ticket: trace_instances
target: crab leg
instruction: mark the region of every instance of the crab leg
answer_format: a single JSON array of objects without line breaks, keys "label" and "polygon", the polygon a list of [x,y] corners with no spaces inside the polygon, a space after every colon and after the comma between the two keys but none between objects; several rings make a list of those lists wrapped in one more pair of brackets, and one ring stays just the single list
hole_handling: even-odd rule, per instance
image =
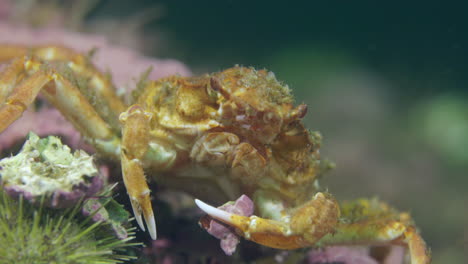
[{"label": "crab leg", "polygon": [[17,85],[17,81],[16,77],[24,71],[25,58],[15,60],[0,76],[0,116],[2,121],[0,124],[0,133],[4,130],[12,123],[21,116],[26,109],[36,98],[39,92],[50,79],[47,75],[40,73],[35,73],[29,78]]},{"label": "crab leg", "polygon": [[[343,214],[338,222],[334,208],[338,205],[328,200],[323,194],[319,193],[312,200],[293,212],[289,220],[280,221],[261,218],[257,216],[247,217],[230,213],[211,206],[199,200],[194,200],[199,208],[213,218],[235,228],[237,232],[245,238],[266,246],[283,249],[292,249],[311,246],[344,245],[368,244],[373,245],[403,245],[408,247],[412,264],[427,264],[431,261],[429,252],[424,241],[417,232],[411,222],[408,214],[397,212],[384,203],[379,203],[373,200],[360,200],[351,204],[344,203]],[[319,217],[323,217],[318,222],[314,218]]]},{"label": "crab leg", "polygon": [[415,226],[408,226],[402,222],[394,220],[386,220],[382,219],[381,222],[377,223],[365,221],[350,224],[342,223],[337,226],[336,233],[332,235],[325,236],[319,243],[324,246],[329,245],[335,245],[340,244],[344,245],[359,244],[382,245],[389,244],[406,246],[409,250],[410,259],[412,264],[426,264],[430,263],[430,254],[424,241],[415,229]]},{"label": "crab leg", "polygon": [[338,206],[335,200],[327,195],[322,193],[317,193],[311,200],[302,206],[293,210],[291,214],[280,220],[274,220],[262,218],[254,215],[249,217],[234,214],[223,211],[205,203],[199,200],[194,200],[199,208],[213,218],[235,228],[238,233],[245,238],[260,244],[270,247],[281,249],[292,249],[301,248],[312,245],[326,234],[332,231],[338,220],[339,213]]},{"label": "crab leg", "polygon": [[[31,54],[42,60],[50,62],[62,62],[67,65],[68,70],[75,76],[82,81],[86,81],[86,85],[82,85],[78,87],[87,98],[102,118],[107,121],[112,128],[117,131],[120,129],[118,119],[118,115],[124,111],[126,107],[120,98],[116,94],[113,86],[110,80],[107,76],[96,69],[89,61],[89,57],[76,52],[68,48],[57,46],[42,46],[31,48],[25,46],[21,46],[5,44],[0,44],[0,61],[4,61],[25,56]],[[1,91],[0,94],[1,99]]]},{"label": "crab leg", "polygon": [[123,133],[121,154],[122,170],[124,183],[128,193],[136,220],[142,230],[145,231],[144,225],[142,219],[143,214],[148,230],[152,239],[155,240],[157,236],[155,220],[151,203],[150,195],[150,190],[146,181],[142,165],[142,160],[148,150],[151,113],[145,112],[139,105],[133,105],[125,112],[120,115],[120,120],[122,124],[122,135]]},{"label": "crab leg", "polygon": [[400,213],[386,204],[375,199],[368,200],[366,199],[360,199],[355,201],[342,203],[342,221],[337,225],[335,234],[329,234],[319,241],[320,245],[343,244],[374,244],[381,245],[389,244],[406,246],[409,250],[410,259],[412,264],[427,264],[431,262],[430,253],[424,241],[418,233],[415,228],[408,213]]},{"label": "crab leg", "polygon": [[[7,92],[3,92],[2,96],[7,97],[2,101],[0,101],[0,118],[2,121],[0,125],[0,133],[20,116],[35,99],[41,90],[48,101],[58,108],[77,128],[82,134],[90,138],[103,141],[111,141],[113,150],[117,148],[114,141],[114,135],[108,126],[96,112],[72,82],[66,78],[57,70],[51,66],[47,66],[36,60],[24,57],[13,62],[8,70],[4,71],[0,78],[0,88],[7,90]],[[23,79],[17,79],[12,76],[26,75]]]},{"label": "crab leg", "polygon": [[26,55],[28,51],[28,48],[21,46],[13,44],[0,44],[0,61],[4,61],[11,60],[15,58],[18,58]]},{"label": "crab leg", "polygon": [[10,95],[14,88],[15,88],[18,76],[17,74],[23,71],[25,59],[24,57],[20,58],[12,61],[10,65],[4,69],[4,71],[0,73],[0,107],[4,103],[6,98]]}]

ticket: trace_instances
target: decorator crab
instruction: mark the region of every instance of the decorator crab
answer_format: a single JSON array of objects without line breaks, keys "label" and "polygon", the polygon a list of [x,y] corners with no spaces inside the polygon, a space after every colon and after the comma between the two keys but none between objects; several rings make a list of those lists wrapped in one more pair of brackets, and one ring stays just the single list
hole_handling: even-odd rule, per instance
[{"label": "decorator crab", "polygon": [[320,135],[305,128],[301,121],[308,109],[304,104],[294,107],[289,88],[279,82],[271,72],[238,66],[216,73],[195,77],[173,76],[154,81],[142,79],[134,91],[131,105],[127,106],[116,93],[108,77],[96,69],[85,56],[66,48],[53,46],[31,47],[0,45],[0,61],[9,63],[0,75],[0,133],[17,119],[35,99],[39,92],[65,116],[101,154],[121,160],[124,181],[138,225],[144,230],[143,217],[152,239],[156,239],[156,225],[145,175],[161,184],[189,192],[198,198],[212,202],[234,200],[242,194],[253,197],[256,215],[248,217],[225,212],[198,200],[197,205],[211,217],[228,225],[245,238],[266,246],[282,249],[293,249],[317,245],[322,246],[334,244],[394,244],[408,246],[412,263],[430,263],[430,256],[408,213],[401,213],[382,202],[364,199],[340,204],[328,193],[319,191],[317,181],[323,166],[319,158]]}]

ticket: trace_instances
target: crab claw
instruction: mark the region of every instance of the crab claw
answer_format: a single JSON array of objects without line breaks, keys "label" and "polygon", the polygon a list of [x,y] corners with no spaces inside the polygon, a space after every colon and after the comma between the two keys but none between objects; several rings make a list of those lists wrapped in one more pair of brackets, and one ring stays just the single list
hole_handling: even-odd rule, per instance
[{"label": "crab claw", "polygon": [[196,199],[195,202],[199,208],[213,218],[235,228],[237,233],[247,239],[266,246],[275,248],[288,249],[297,248],[297,244],[302,244],[301,237],[296,235],[291,235],[292,231],[281,222],[262,218],[255,216],[246,217],[234,214],[221,210]]},{"label": "crab claw", "polygon": [[141,229],[145,231],[142,216],[144,217],[148,231],[152,239],[156,240],[157,236],[155,220],[150,197],[150,190],[146,181],[141,161],[148,149],[149,135],[149,122],[151,118],[151,114],[144,111],[139,105],[134,105],[120,115],[119,119],[122,124],[122,128],[121,159],[123,177],[125,186],[130,199],[135,218]]},{"label": "crab claw", "polygon": [[[283,221],[262,218],[254,215],[249,217],[234,214],[221,210],[196,199],[195,202],[199,208],[213,218],[226,224],[234,228],[238,234],[249,240],[269,247],[281,249],[293,249],[300,248],[312,245],[324,235],[330,232],[336,224],[339,214],[339,210],[335,201],[326,197],[323,193],[318,193],[314,198],[303,206],[294,210],[290,216]],[[290,218],[290,221],[285,220]]]},{"label": "crab claw", "polygon": [[157,236],[156,225],[154,215],[151,204],[149,193],[144,193],[139,197],[137,198],[130,196],[130,199],[135,218],[138,224],[143,231],[145,231],[145,229],[142,218],[142,213],[144,218],[150,235],[153,240],[157,240]]},{"label": "crab claw", "polygon": [[143,215],[149,233],[152,239],[156,240],[157,236],[155,220],[150,197],[150,191],[146,182],[140,162],[137,159],[129,160],[125,157],[123,157],[122,162],[124,181],[131,203],[135,218],[138,224],[143,231],[145,231],[145,229],[142,218]]}]

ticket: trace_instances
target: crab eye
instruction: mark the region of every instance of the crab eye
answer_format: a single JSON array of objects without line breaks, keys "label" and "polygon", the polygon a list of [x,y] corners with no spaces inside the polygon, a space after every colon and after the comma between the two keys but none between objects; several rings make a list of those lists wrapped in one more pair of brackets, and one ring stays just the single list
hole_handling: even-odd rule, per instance
[{"label": "crab eye", "polygon": [[211,77],[210,80],[209,85],[208,85],[213,92],[215,92],[217,97],[221,95],[222,96],[228,100],[229,100],[231,96],[230,96],[229,92],[225,89],[224,88],[220,80],[216,77]]},{"label": "crab eye", "polygon": [[270,122],[275,118],[275,114],[271,112],[268,112],[263,115],[263,120],[265,123],[269,123]]},{"label": "crab eye", "polygon": [[206,87],[206,93],[209,99],[209,100],[216,101],[218,98],[219,93],[215,90],[212,88],[210,84],[209,83]]}]

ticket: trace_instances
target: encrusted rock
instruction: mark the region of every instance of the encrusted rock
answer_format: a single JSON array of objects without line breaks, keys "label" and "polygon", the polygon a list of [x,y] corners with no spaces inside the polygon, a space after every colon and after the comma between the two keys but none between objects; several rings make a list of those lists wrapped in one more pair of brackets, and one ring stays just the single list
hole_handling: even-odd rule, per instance
[{"label": "encrusted rock", "polygon": [[59,138],[52,136],[40,139],[35,133],[30,133],[22,149],[17,155],[0,160],[0,182],[4,189],[10,196],[17,197],[21,195],[32,202],[39,202],[44,196],[44,205],[55,208],[63,208],[71,206],[81,199],[92,196],[102,188],[103,184],[103,180],[98,170],[94,164],[92,156],[81,150],[72,153],[69,147],[62,144]]}]

